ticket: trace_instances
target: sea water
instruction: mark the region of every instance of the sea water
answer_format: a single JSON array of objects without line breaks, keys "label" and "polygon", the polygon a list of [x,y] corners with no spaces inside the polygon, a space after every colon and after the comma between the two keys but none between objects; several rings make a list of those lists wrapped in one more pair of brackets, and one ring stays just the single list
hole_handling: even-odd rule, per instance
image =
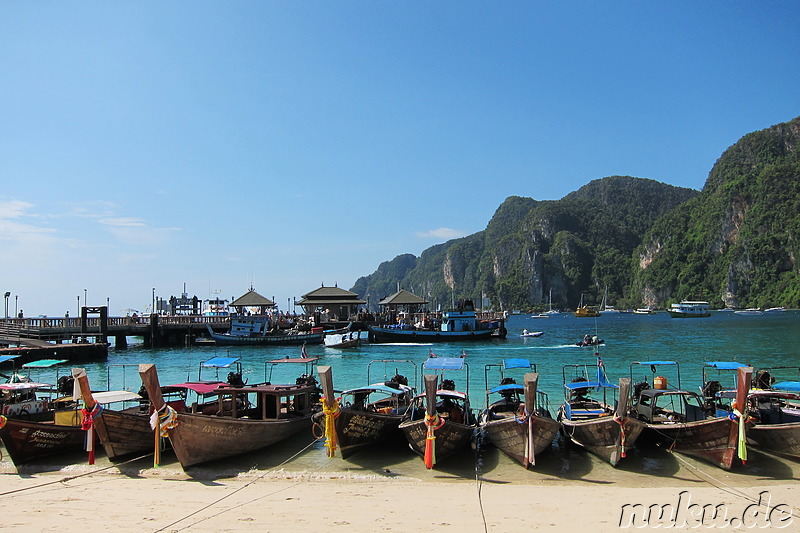
[{"label": "sea water", "polygon": [[[455,381],[457,390],[467,390],[475,410],[486,406],[486,389],[499,384],[498,365],[509,358],[528,359],[539,374],[539,389],[546,393],[553,416],[564,398],[563,382],[574,374],[574,367],[564,371],[564,365],[585,365],[590,373],[600,357],[609,381],[616,383],[620,377],[631,377],[634,383],[646,376],[652,380],[651,368],[630,364],[637,361],[676,361],[678,366],[656,367],[657,374],[667,378],[668,384],[699,392],[706,361],[736,361],[760,368],[800,365],[800,311],[759,315],[739,315],[732,312],[714,312],[708,318],[674,319],[664,312],[648,315],[608,313],[596,318],[577,318],[567,312],[540,319],[527,315],[513,315],[506,321],[507,339],[470,343],[416,344],[363,344],[358,349],[339,350],[317,345],[306,346],[307,356],[319,358],[318,364],[331,366],[335,390],[342,390],[389,379],[399,372],[420,390],[424,361],[430,357],[465,357],[465,370],[446,372],[445,377]],[[482,477],[499,482],[542,482],[564,480],[614,479],[635,485],[645,484],[648,474],[677,479],[696,471],[715,471],[715,467],[660,450],[634,451],[616,470],[592,456],[556,440],[553,450],[540,456],[532,471],[526,471],[490,446],[478,446],[477,454],[470,449],[441,463],[434,473],[426,472],[420,459],[403,445],[359,452],[347,460],[327,458],[321,440],[304,433],[280,444],[252,454],[189,469],[193,476],[215,478],[268,472],[272,475],[415,477],[449,479]],[[270,365],[269,361],[300,357],[300,346],[251,347],[204,346],[154,349],[143,348],[133,337],[127,350],[110,349],[107,362],[84,364],[93,390],[120,389],[139,390],[138,363],[155,363],[162,385],[202,379],[226,379],[230,369],[200,369],[200,363],[215,357],[238,357],[246,383],[291,383],[307,369],[302,364]],[[781,480],[798,478],[798,463],[754,451],[748,465],[729,475],[732,483],[748,484],[752,478]],[[21,469],[51,468],[82,457],[51,459]],[[732,384],[732,373],[706,369],[706,378]],[[606,341],[598,347],[577,347],[586,333]],[[172,453],[164,453],[164,469],[181,470]],[[521,337],[525,330],[544,332],[540,337]],[[14,471],[6,456],[0,465],[3,471]],[[132,464],[132,468],[146,468],[150,458]],[[507,374],[522,382],[522,371]]]}]

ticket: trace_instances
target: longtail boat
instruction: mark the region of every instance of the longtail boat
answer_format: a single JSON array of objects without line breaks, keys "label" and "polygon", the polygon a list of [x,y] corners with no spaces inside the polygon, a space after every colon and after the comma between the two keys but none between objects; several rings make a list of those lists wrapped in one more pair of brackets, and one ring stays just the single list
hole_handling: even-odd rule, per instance
[{"label": "longtail boat", "polygon": [[[748,436],[758,447],[772,453],[800,460],[800,378],[800,367],[776,367],[760,370],[756,373],[755,386],[748,394],[748,413],[755,418],[755,425],[749,429]],[[776,383],[772,374],[783,369],[793,369],[798,375],[791,380],[782,380]]]},{"label": "longtail boat", "polygon": [[[115,460],[131,454],[146,452],[153,449],[153,431],[150,427],[150,415],[147,402],[141,402],[142,398],[139,394],[127,391],[92,392],[89,383],[85,370],[81,368],[74,368],[72,374],[79,384],[81,394],[86,410],[90,413],[97,413],[90,417],[93,431],[95,431],[109,459]],[[122,409],[113,409],[105,407],[97,410],[97,404],[115,402],[130,402],[135,401],[136,405],[126,408],[124,403]]]},{"label": "longtail boat", "polygon": [[[405,437],[399,428],[414,395],[414,388],[408,385],[408,378],[397,373],[388,380],[371,383],[369,368],[375,360],[368,365],[367,378],[368,385],[341,392],[341,398],[333,403],[327,401],[335,397],[330,366],[317,367],[324,396],[323,402],[324,406],[323,412],[317,414],[314,418],[332,417],[333,425],[325,424],[326,432],[333,430],[335,435],[326,435],[328,443],[335,442],[333,446],[326,444],[330,457],[337,447],[343,458],[347,458],[358,451],[382,443],[405,441]],[[402,361],[414,365],[414,376],[416,380],[416,365],[411,361]],[[379,361],[385,363],[401,361]]]},{"label": "longtail boat", "polygon": [[[678,364],[673,361],[646,361],[631,363],[631,375],[635,365],[649,366],[654,376],[659,366],[674,366],[677,374],[677,388],[670,388],[665,377],[657,375],[652,379],[656,388],[650,388],[647,380],[637,383],[634,389],[634,404],[632,413],[646,424],[642,442],[660,445],[674,452],[692,456],[716,465],[725,470],[730,470],[736,458],[746,461],[746,433],[751,423],[746,418],[746,399],[752,376],[752,368],[741,365],[736,367],[738,374],[736,400],[732,403],[730,412],[720,412],[713,406],[709,406],[699,394],[681,389]],[[746,423],[740,426],[743,417]]]},{"label": "longtail boat", "polygon": [[[614,466],[620,462],[634,446],[645,425],[634,417],[629,416],[630,378],[620,378],[619,387],[608,382],[602,361],[598,358],[597,365],[565,365],[562,371],[565,389],[565,400],[559,409],[558,418],[562,425],[562,431],[565,437]],[[611,391],[618,391],[616,407],[605,397]],[[569,369],[578,372],[570,381],[566,376]],[[593,398],[591,388],[602,392],[602,397]],[[596,379],[590,380],[590,369],[596,369]]]},{"label": "longtail boat", "polygon": [[467,369],[467,384],[468,382],[468,367],[463,358],[430,358],[422,365],[425,370],[442,371],[442,381],[439,383],[439,375],[424,374],[425,393],[415,397],[400,426],[412,450],[422,456],[426,467],[430,470],[439,461],[453,455],[467,447],[471,442],[474,430],[477,426],[477,421],[471,409],[468,393],[455,390],[455,383],[448,379],[443,379],[445,370],[460,370]]},{"label": "longtail boat", "polygon": [[[500,366],[501,372],[500,384],[492,389],[487,389],[487,408],[481,415],[480,425],[488,438],[498,449],[527,468],[535,465],[538,455],[550,448],[554,439],[561,427],[560,423],[553,418],[546,407],[546,394],[537,390],[538,378],[535,365],[524,359],[507,359],[500,365],[486,365],[485,370],[486,383],[488,387],[490,369]],[[523,375],[524,385],[518,385],[512,377],[504,375],[504,371],[512,369],[534,370]],[[502,398],[490,403],[491,394],[499,394]]]},{"label": "longtail boat", "polygon": [[[72,399],[72,383],[67,376],[58,377],[58,365],[67,361],[50,359],[34,361],[21,366],[28,371],[28,377],[23,377],[16,373],[7,383],[0,385],[0,390],[4,398],[0,420],[0,438],[15,465],[21,465],[44,457],[82,450],[85,442],[85,432],[81,428],[81,414],[78,404]],[[30,376],[30,369],[50,369],[56,368],[55,372],[58,389],[49,384],[31,381]]]},{"label": "longtail boat", "polygon": [[[319,391],[314,377],[306,373],[293,384],[279,385],[270,383],[248,386],[220,386],[210,392],[217,397],[216,401],[207,403],[201,412],[177,412],[169,408],[163,400],[155,366],[148,364],[139,366],[139,372],[151,402],[159,417],[179,461],[184,468],[257,450],[279,442],[301,431],[310,429],[313,415],[318,403]],[[267,365],[294,363],[314,364],[316,358],[270,360]]]}]

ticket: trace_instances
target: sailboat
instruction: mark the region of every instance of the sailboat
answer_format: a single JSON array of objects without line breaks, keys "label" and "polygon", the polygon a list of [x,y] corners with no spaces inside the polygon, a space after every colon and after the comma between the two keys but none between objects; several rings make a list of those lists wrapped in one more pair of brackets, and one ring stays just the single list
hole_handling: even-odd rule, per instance
[{"label": "sailboat", "polygon": [[552,307],[552,289],[550,289],[549,294],[549,309],[545,313],[549,315],[557,314],[561,314],[559,310],[554,310]]},{"label": "sailboat", "polygon": [[607,299],[608,291],[606,286],[603,298],[601,302],[600,311],[598,312],[605,314],[615,313],[619,313],[620,311],[616,309],[612,306],[607,305]]}]

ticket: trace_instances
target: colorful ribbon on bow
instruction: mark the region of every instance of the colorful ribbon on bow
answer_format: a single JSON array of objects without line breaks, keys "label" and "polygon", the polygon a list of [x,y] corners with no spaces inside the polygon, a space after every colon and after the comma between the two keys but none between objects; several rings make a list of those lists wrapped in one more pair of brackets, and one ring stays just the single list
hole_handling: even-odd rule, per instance
[{"label": "colorful ribbon on bow", "polygon": [[160,435],[162,437],[168,437],[168,430],[177,427],[179,423],[177,416],[177,412],[169,405],[165,404],[162,408],[157,411],[154,411],[150,418],[150,425],[153,430],[159,429]]},{"label": "colorful ribbon on bow", "polygon": [[626,458],[626,448],[625,450],[626,442],[625,427],[624,425],[628,417],[622,418],[615,414],[613,420],[619,425],[620,429],[620,440],[621,454],[621,458]]},{"label": "colorful ribbon on bow", "polygon": [[324,446],[327,448],[326,453],[329,458],[333,458],[338,444],[335,429],[335,420],[340,414],[340,404],[339,399],[334,398],[331,407],[323,396],[321,400],[323,413],[325,418],[324,423],[324,431],[325,441]]},{"label": "colorful ribbon on bow", "polygon": [[731,418],[738,423],[737,448],[737,455],[741,460],[743,465],[747,463],[746,428],[747,418],[744,412],[740,411],[738,407],[738,403],[734,401],[732,404],[732,413]]},{"label": "colorful ribbon on bow", "polygon": [[435,431],[441,428],[444,424],[445,420],[439,417],[438,412],[431,416],[426,413],[424,421],[427,429],[424,457],[424,462],[427,469],[432,469],[436,463],[435,448],[435,439],[436,441]]},{"label": "colorful ribbon on bow", "polygon": [[86,408],[81,409],[82,418],[81,425],[81,429],[87,431],[86,440],[86,450],[89,454],[88,459],[88,464],[91,465],[95,464],[94,435],[94,422],[97,417],[101,415],[103,408],[100,403],[96,403],[90,412]]}]

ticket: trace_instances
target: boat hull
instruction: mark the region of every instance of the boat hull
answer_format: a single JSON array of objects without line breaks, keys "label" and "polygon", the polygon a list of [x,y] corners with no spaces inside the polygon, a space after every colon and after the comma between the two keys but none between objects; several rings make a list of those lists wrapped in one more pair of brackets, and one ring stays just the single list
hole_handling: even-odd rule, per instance
[{"label": "boat hull", "polygon": [[698,458],[716,465],[725,470],[730,470],[737,455],[738,441],[738,422],[726,417],[719,417],[714,419],[672,424],[647,424],[642,440],[643,443],[656,443],[665,446],[672,451]]},{"label": "boat hull", "polygon": [[178,426],[169,431],[169,438],[177,458],[184,468],[216,460],[251,452],[275,444],[311,427],[311,415],[272,420],[259,420],[187,413],[177,413]]},{"label": "boat hull", "polygon": [[101,415],[94,420],[94,427],[108,457],[112,460],[136,453],[152,451],[154,447],[154,431],[150,426],[149,415],[129,412],[104,409]]},{"label": "boat hull", "polygon": [[325,334],[321,333],[295,334],[291,335],[273,334],[257,336],[242,336],[214,333],[212,337],[217,345],[290,345],[313,344],[321,344]]},{"label": "boat hull", "polygon": [[[617,466],[623,455],[632,449],[646,425],[640,421],[630,417],[626,417],[622,426],[611,416],[606,416],[588,420],[574,421],[566,419],[561,420],[562,428],[565,436],[588,451],[608,462],[613,466]],[[623,447],[621,428],[624,428],[625,442]]]},{"label": "boat hull", "polygon": [[758,447],[775,454],[800,459],[800,422],[792,422],[794,423],[772,424],[757,424],[748,430],[748,438],[752,440]]},{"label": "boat hull", "polygon": [[419,330],[404,330],[376,327],[369,327],[369,334],[370,342],[375,342],[379,343],[384,342],[455,342],[488,340],[497,335],[498,329],[493,329],[469,331],[441,331]]},{"label": "boat hull", "polygon": [[533,457],[527,457],[528,439],[528,424],[521,421],[512,414],[499,420],[488,421],[483,424],[483,428],[491,443],[507,455],[518,462],[524,467],[528,468],[535,464],[535,459],[541,453],[550,448],[555,437],[562,425],[552,418],[536,417],[533,422]]},{"label": "boat hull", "polygon": [[[435,455],[438,462],[463,450],[471,443],[474,426],[446,420],[444,424],[435,431]],[[424,420],[407,421],[400,423],[400,428],[414,452],[424,457],[427,434],[427,427]]]},{"label": "boat hull", "polygon": [[399,427],[402,420],[402,415],[385,414],[349,409],[342,409],[335,421],[335,426],[337,437],[337,442],[342,458],[346,458],[359,451],[383,443],[396,443],[404,441],[404,436]]},{"label": "boat hull", "polygon": [[0,438],[14,464],[19,465],[41,458],[64,453],[81,451],[85,445],[86,431],[82,430],[80,426],[67,426],[57,425],[52,422],[35,422],[17,419],[8,419],[4,427],[0,428]]}]

